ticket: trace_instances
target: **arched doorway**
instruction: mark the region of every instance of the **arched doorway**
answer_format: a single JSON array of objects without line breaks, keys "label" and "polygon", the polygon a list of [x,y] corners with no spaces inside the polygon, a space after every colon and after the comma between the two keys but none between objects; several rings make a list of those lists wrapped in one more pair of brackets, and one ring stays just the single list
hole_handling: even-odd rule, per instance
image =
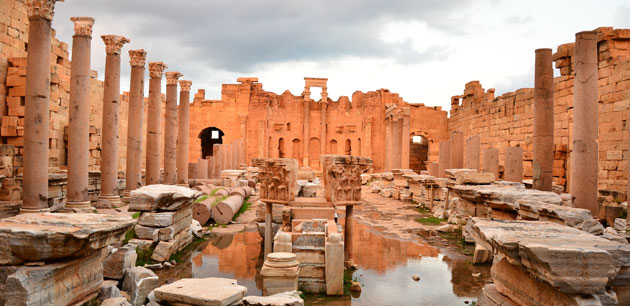
[{"label": "arched doorway", "polygon": [[204,159],[208,156],[213,156],[213,144],[222,144],[223,140],[224,132],[219,129],[215,127],[209,127],[202,130],[198,136],[201,140],[202,154],[202,158]]},{"label": "arched doorway", "polygon": [[412,135],[410,140],[409,167],[415,172],[419,174],[421,170],[426,170],[425,162],[428,161],[429,151],[429,140],[425,136],[419,135]]},{"label": "arched doorway", "polygon": [[337,142],[334,138],[333,140],[330,140],[328,148],[328,154],[337,154]]},{"label": "arched doorway", "polygon": [[310,139],[309,146],[309,161],[310,165],[309,166],[313,169],[319,169],[320,147],[320,142],[319,138],[315,137],[314,137]]},{"label": "arched doorway", "polygon": [[278,145],[278,157],[281,158],[285,158],[285,142],[283,138],[279,138]]},{"label": "arched doorway", "polygon": [[344,154],[347,155],[352,155],[352,150],[351,141],[350,139],[346,139],[345,143],[345,147]]},{"label": "arched doorway", "polygon": [[292,141],[292,158],[296,159],[301,166],[303,161],[302,159],[303,157],[302,152],[302,148],[301,141],[297,138]]}]

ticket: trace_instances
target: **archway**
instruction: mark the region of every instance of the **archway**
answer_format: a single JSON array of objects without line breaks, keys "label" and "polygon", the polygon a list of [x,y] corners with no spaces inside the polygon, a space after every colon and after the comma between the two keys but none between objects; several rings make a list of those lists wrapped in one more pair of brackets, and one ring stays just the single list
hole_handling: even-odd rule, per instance
[{"label": "archway", "polygon": [[333,140],[330,140],[328,148],[328,154],[337,154],[337,142],[334,138]]},{"label": "archway", "polygon": [[303,160],[302,149],[301,141],[297,138],[292,141],[292,158],[296,159],[300,165],[305,166],[303,165],[302,164]]},{"label": "archway", "polygon": [[410,139],[409,162],[409,167],[415,172],[419,174],[421,170],[427,170],[425,163],[428,159],[429,155],[429,140],[425,137],[421,135],[412,135]]},{"label": "archway", "polygon": [[351,141],[350,139],[346,139],[345,144],[345,149],[344,151],[345,155],[352,155],[352,150]]},{"label": "archway", "polygon": [[279,138],[278,145],[278,157],[281,158],[285,158],[285,142],[283,138]]},{"label": "archway", "polygon": [[309,144],[309,161],[310,165],[309,166],[313,169],[319,169],[320,147],[320,142],[319,138],[315,137],[314,137],[310,139]]},{"label": "archway", "polygon": [[223,140],[224,132],[219,129],[215,127],[209,127],[204,129],[199,133],[198,137],[201,139],[202,155],[201,157],[204,159],[208,156],[213,156],[213,144],[222,144]]}]

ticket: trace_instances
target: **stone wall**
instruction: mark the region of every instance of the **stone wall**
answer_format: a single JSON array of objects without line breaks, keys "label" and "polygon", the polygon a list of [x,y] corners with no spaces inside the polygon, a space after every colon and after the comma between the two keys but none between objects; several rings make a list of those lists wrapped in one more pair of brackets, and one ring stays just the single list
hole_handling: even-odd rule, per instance
[{"label": "stone wall", "polygon": [[[611,190],[625,193],[627,176],[628,144],[628,115],[630,80],[630,30],[606,28],[598,28],[599,68],[599,186],[601,190]],[[487,148],[498,148],[500,152],[500,160],[503,165],[505,148],[518,146],[524,149],[524,175],[526,179],[532,177],[533,121],[533,89],[526,88],[494,97],[494,89],[484,90],[478,80],[466,84],[463,96],[453,96],[451,115],[448,121],[449,132],[460,131],[466,136],[480,135],[482,151]],[[554,55],[555,67],[560,70],[560,76],[554,78],[555,130],[554,140],[555,150],[553,174],[555,184],[567,186],[570,163],[573,98],[573,43],[559,45]],[[534,51],[530,60],[534,61]]]}]

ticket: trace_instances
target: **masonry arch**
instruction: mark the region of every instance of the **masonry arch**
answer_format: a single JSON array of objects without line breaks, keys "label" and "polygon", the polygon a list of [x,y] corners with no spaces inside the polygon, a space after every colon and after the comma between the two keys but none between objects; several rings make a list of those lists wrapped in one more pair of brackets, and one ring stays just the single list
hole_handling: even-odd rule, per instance
[{"label": "masonry arch", "polygon": [[303,156],[302,151],[302,145],[300,139],[296,138],[292,140],[292,158],[296,159],[300,165],[302,164],[303,160],[302,161]]},{"label": "masonry arch", "polygon": [[344,154],[347,155],[352,155],[352,146],[351,141],[350,139],[346,139],[345,143]]},{"label": "masonry arch", "polygon": [[328,150],[327,154],[337,154],[337,140],[333,139],[329,141]]},{"label": "masonry arch", "polygon": [[309,166],[313,169],[319,169],[319,165],[320,149],[321,148],[320,143],[320,139],[316,137],[314,137],[309,140]]},{"label": "masonry arch", "polygon": [[216,127],[207,127],[200,132],[198,136],[201,141],[201,145],[202,153],[201,158],[204,159],[208,156],[213,156],[213,144],[223,144],[223,136],[225,135],[223,131]]},{"label": "masonry arch", "polygon": [[420,171],[427,170],[426,163],[429,159],[430,146],[433,144],[433,140],[428,133],[420,131],[415,131],[410,134],[409,157],[409,168],[415,172],[420,174]]},{"label": "masonry arch", "polygon": [[285,158],[285,143],[284,138],[280,137],[278,141],[278,158]]}]

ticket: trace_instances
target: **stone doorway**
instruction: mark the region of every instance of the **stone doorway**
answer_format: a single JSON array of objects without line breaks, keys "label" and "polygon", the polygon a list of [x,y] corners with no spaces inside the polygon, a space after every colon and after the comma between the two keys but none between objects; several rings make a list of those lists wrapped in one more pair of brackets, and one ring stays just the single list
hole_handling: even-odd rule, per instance
[{"label": "stone doorway", "polygon": [[284,138],[280,138],[278,142],[278,157],[281,158],[285,158],[285,143]]},{"label": "stone doorway", "polygon": [[213,156],[213,144],[222,144],[223,140],[224,132],[219,129],[215,127],[209,127],[202,130],[198,136],[201,140],[202,154],[202,158],[204,159],[208,156]]},{"label": "stone doorway", "polygon": [[423,136],[415,135],[410,138],[410,146],[409,167],[415,172],[419,174],[421,170],[426,170],[425,162],[428,161],[429,145],[428,139]]},{"label": "stone doorway", "polygon": [[352,155],[352,148],[351,141],[350,139],[346,139],[345,143],[345,147],[344,154],[347,155]]}]

